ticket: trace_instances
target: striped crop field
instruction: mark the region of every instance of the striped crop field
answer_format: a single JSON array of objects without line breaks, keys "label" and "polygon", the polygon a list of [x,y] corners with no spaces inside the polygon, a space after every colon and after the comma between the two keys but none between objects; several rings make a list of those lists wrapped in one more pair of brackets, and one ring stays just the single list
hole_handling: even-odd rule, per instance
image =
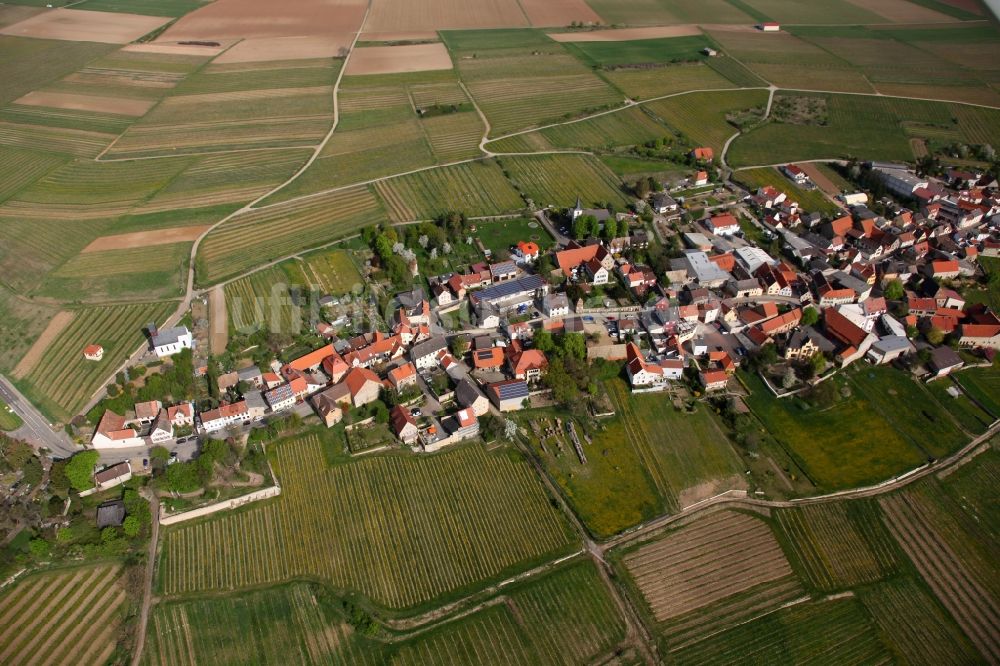
[{"label": "striped crop field", "polygon": [[157,605],[152,613],[141,663],[145,666],[173,666],[177,664],[204,664],[245,663],[282,665],[291,663],[302,664],[366,665],[382,663],[375,649],[378,644],[360,637],[350,625],[323,607],[309,584],[297,583],[292,585],[225,597]]},{"label": "striped crop field", "polygon": [[196,265],[197,277],[199,284],[208,284],[226,277],[233,276],[269,261],[355,234],[364,226],[382,221],[384,217],[380,203],[367,187],[356,187],[254,210],[239,215],[227,221],[208,234],[200,246]]},{"label": "striped crop field", "polygon": [[511,156],[502,158],[501,164],[509,174],[510,179],[524,196],[531,199],[536,206],[572,206],[579,197],[586,204],[600,204],[611,203],[621,208],[629,203],[623,193],[619,179],[596,158],[591,155],[541,155],[537,156]]},{"label": "striped crop field", "polygon": [[433,663],[497,664],[557,664],[562,665],[592,663],[594,659],[612,649],[625,638],[625,626],[593,565],[588,562],[578,562],[507,593],[504,603],[496,603],[465,618],[445,623],[403,644],[391,658],[392,663],[417,666]]},{"label": "striped crop field", "polygon": [[189,165],[190,159],[172,159],[106,163],[83,160],[72,162],[56,169],[19,193],[0,208],[0,212],[27,218],[73,220],[107,218],[124,214],[134,206],[166,185]]},{"label": "striped crop field", "polygon": [[[75,414],[124,360],[145,341],[144,326],[151,322],[162,323],[175,308],[175,302],[88,307],[78,311],[72,322],[55,337],[45,350],[41,358],[20,382],[21,387],[34,402],[56,420],[66,420]],[[92,343],[101,344],[105,350],[103,358],[100,362],[87,361],[83,356],[83,348]]]},{"label": "striped crop field", "polygon": [[901,554],[882,522],[882,515],[877,503],[858,501],[824,504],[776,511],[777,521],[803,565],[808,578],[817,588],[826,591],[850,587],[879,580],[898,571]]},{"label": "striped crop field", "polygon": [[337,664],[408,664],[467,663],[504,665],[518,663],[565,665],[586,663],[617,646],[624,638],[625,626],[592,563],[578,561],[523,584],[506,588],[503,596],[493,598],[469,616],[445,619],[411,637],[403,636],[387,642],[382,636],[365,637],[347,624],[338,600],[320,586],[301,583],[212,599],[164,603],[155,607],[142,663],[151,666],[182,663]]},{"label": "striped crop field", "polygon": [[318,143],[329,129],[332,115],[332,85],[341,64],[339,59],[297,61],[277,66],[273,63],[246,63],[238,65],[211,65],[188,77],[154,108],[120,137],[108,153],[109,157],[131,157],[194,153],[231,149],[306,146]]},{"label": "striped crop field", "polygon": [[225,293],[229,321],[233,329],[240,332],[254,331],[259,325],[270,331],[297,335],[308,318],[308,312],[294,302],[290,294],[293,289],[306,290],[309,284],[300,262],[292,260],[254,272],[250,275],[225,285]]},{"label": "striped crop field", "polygon": [[27,291],[37,287],[47,273],[78,253],[107,229],[111,221],[106,219],[68,221],[57,219],[38,219],[7,214],[0,208],[0,271],[4,276],[5,283],[16,290]]},{"label": "striped crop field", "polygon": [[186,286],[191,243],[168,244],[84,253],[77,255],[48,275],[37,290],[38,294],[68,301],[91,301],[163,299],[181,296]]},{"label": "striped crop field", "polygon": [[138,214],[233,204],[245,204],[265,194],[292,176],[305,162],[311,154],[308,149],[291,149],[287,150],[266,150],[201,156],[150,199],[140,204],[134,212]]},{"label": "striped crop field", "polygon": [[99,666],[105,664],[117,647],[120,609],[126,600],[126,593],[118,582],[120,567],[116,565],[102,565],[63,570],[31,576],[17,583],[0,598],[0,664],[71,664]]},{"label": "striped crop field", "polygon": [[670,126],[682,132],[695,145],[711,146],[717,155],[721,153],[725,141],[738,130],[725,120],[728,113],[758,108],[762,111],[766,105],[768,95],[766,90],[749,90],[745,91],[697,92],[648,103],[645,107]]},{"label": "striped crop field", "polygon": [[504,177],[503,173],[495,160],[486,160],[423,171],[375,182],[375,189],[384,201],[390,218],[395,222],[430,219],[439,214],[450,211],[461,211],[470,216],[481,216],[515,211],[523,208],[524,204],[518,193]]},{"label": "striped crop field", "polygon": [[612,69],[601,74],[631,99],[639,100],[659,97],[685,91],[730,88],[735,86],[722,74],[716,72],[711,59],[705,62],[684,63],[650,68],[631,68]]},{"label": "striped crop field", "polygon": [[0,142],[7,146],[12,146],[69,155],[77,157],[93,158],[97,156],[116,138],[115,134],[103,132],[0,121]]},{"label": "striped crop field", "polygon": [[978,663],[981,658],[954,621],[922,586],[910,578],[899,578],[889,582],[865,588],[859,595],[878,626],[908,663],[945,666]]},{"label": "striped crop field", "polygon": [[313,284],[327,294],[337,295],[350,293],[354,292],[356,287],[362,286],[364,281],[358,268],[348,251],[338,249],[321,251],[304,257],[307,267],[307,276],[313,277]]},{"label": "striped crop field", "polygon": [[701,664],[788,664],[823,663],[847,666],[864,666],[893,663],[893,655],[881,639],[866,610],[856,598],[798,604],[767,614],[718,634],[711,635],[672,654],[672,662],[681,666]]},{"label": "striped crop field", "polygon": [[641,596],[644,605],[657,623],[663,623],[732,596],[744,593],[763,583],[783,580],[792,575],[792,570],[771,530],[764,521],[751,515],[723,510],[629,550],[622,557],[622,564]]},{"label": "striped crop field", "polygon": [[462,112],[430,117],[421,121],[433,154],[438,163],[445,163],[480,156],[479,144],[485,129],[479,116],[473,111]]},{"label": "striped crop field", "polygon": [[544,129],[539,131],[555,148],[610,148],[640,144],[663,137],[670,133],[669,129],[653,119],[640,108],[632,107],[621,111],[605,114],[592,119]]},{"label": "striped crop field", "polygon": [[472,585],[516,571],[530,563],[565,552],[571,540],[566,524],[551,504],[527,464],[508,451],[487,453],[478,445],[465,446],[437,455],[418,459],[409,454],[374,456],[329,467],[317,437],[307,436],[280,444],[274,451],[284,492],[277,500],[239,512],[166,531],[159,570],[160,590],[166,595],[234,589],[306,576],[327,581],[338,589],[355,590],[378,605],[396,609],[411,608]]},{"label": "striped crop field", "polygon": [[19,191],[45,175],[65,162],[65,158],[55,155],[4,146],[0,146],[0,202],[14,195]]},{"label": "striped crop field", "polygon": [[929,481],[910,488],[903,492],[881,499],[880,504],[885,513],[888,527],[933,593],[956,621],[979,652],[989,661],[1000,661],[1000,636],[995,629],[1000,625],[1000,611],[995,600],[1000,596],[1000,578],[996,576],[995,543],[987,538],[959,503],[949,499],[937,484]]}]

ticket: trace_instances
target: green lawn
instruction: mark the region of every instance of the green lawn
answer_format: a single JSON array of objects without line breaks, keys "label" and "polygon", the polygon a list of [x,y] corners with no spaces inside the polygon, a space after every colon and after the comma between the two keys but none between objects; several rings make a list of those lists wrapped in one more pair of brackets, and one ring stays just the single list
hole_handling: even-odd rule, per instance
[{"label": "green lawn", "polygon": [[531,241],[537,244],[543,253],[553,245],[553,239],[544,228],[534,218],[519,218],[510,220],[480,221],[476,223],[477,230],[475,234],[487,249],[491,250],[494,256],[507,251],[519,241]]},{"label": "green lawn", "polygon": [[980,257],[979,262],[985,273],[988,281],[986,285],[980,288],[965,290],[964,295],[968,303],[984,303],[995,311],[1000,311],[1000,258],[994,257]]},{"label": "green lawn", "polygon": [[650,176],[666,179],[672,177],[678,177],[686,174],[691,170],[684,166],[669,161],[614,155],[602,155],[599,159],[615,173],[624,179],[631,179]]},{"label": "green lawn", "polygon": [[974,434],[981,434],[987,430],[990,424],[995,420],[993,416],[986,412],[970,399],[966,394],[962,393],[955,397],[948,393],[948,388],[956,388],[949,379],[940,379],[925,385],[937,401],[941,409],[951,414],[960,424],[967,431]]},{"label": "green lawn", "polygon": [[[924,462],[925,456],[912,445],[855,390],[849,398],[840,397],[830,408],[816,408],[798,397],[776,399],[757,375],[742,374],[742,378],[751,390],[747,403],[774,437],[783,443],[821,490],[830,491],[876,483],[918,466]],[[843,379],[833,379],[838,397],[844,384]]]},{"label": "green lawn", "polygon": [[796,201],[808,212],[819,212],[831,215],[838,211],[838,207],[826,197],[820,189],[806,190],[796,185],[776,169],[767,167],[736,172],[734,177],[753,190],[766,185],[770,185],[783,192],[790,198]]},{"label": "green lawn", "polygon": [[20,428],[23,424],[23,422],[19,416],[11,410],[11,409],[7,404],[0,400],[0,430],[7,431],[12,431]]},{"label": "green lawn", "polygon": [[1000,368],[995,363],[992,367],[984,368],[973,368],[962,371],[955,376],[967,394],[977,401],[995,417],[1000,419]]},{"label": "green lawn", "polygon": [[868,367],[859,365],[857,370],[851,374],[850,384],[860,392],[869,403],[892,427],[896,433],[908,439],[912,445],[936,457],[942,457],[959,448],[968,438],[958,428],[948,414],[935,408],[932,399],[923,387],[906,374],[888,366]]},{"label": "green lawn", "polygon": [[587,64],[595,67],[653,63],[662,64],[679,61],[701,60],[707,58],[700,50],[713,45],[704,35],[694,36],[626,41],[590,42],[567,43],[568,50]]}]

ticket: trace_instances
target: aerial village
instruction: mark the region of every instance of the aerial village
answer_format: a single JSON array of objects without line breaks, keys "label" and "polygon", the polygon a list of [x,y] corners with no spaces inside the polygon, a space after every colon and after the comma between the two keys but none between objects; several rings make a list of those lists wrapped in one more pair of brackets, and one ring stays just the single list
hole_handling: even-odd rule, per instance
[{"label": "aerial village", "polygon": [[[698,148],[691,156],[696,168],[685,184],[655,184],[626,213],[577,204],[570,209],[537,211],[534,216],[555,241],[546,252],[528,237],[516,242],[502,258],[487,251],[465,271],[431,276],[410,256],[414,288],[394,295],[383,326],[359,333],[331,311],[313,327],[325,343],[309,352],[261,367],[244,361],[214,377],[223,400],[214,408],[199,412],[194,403],[141,402],[127,415],[105,410],[89,441],[106,462],[141,454],[142,447],[242,434],[291,413],[357,432],[380,418],[401,445],[428,453],[480,435],[484,418],[503,424],[508,413],[545,403],[552,389],[546,383],[552,340],[576,334],[584,341],[586,362],[617,362],[633,391],[681,393],[693,399],[739,392],[735,369],[750,362],[776,396],[820,383],[852,363],[893,364],[928,381],[971,363],[991,360],[1000,346],[1000,317],[986,306],[966,303],[961,286],[984,280],[978,257],[1000,255],[1000,191],[990,177],[951,168],[943,179],[921,178],[907,166],[884,163],[859,164],[858,190],[834,198],[835,216],[805,209],[772,184],[750,192],[716,174],[711,148]],[[166,360],[198,344],[186,325],[162,330],[149,325],[150,355]],[[679,191],[692,187],[725,195],[722,202],[693,217]],[[803,169],[788,163],[779,172],[800,191],[817,189]],[[650,242],[669,250],[651,266]],[[87,347],[86,358],[100,358],[101,348]],[[325,296],[322,306],[337,305],[338,299]]]}]

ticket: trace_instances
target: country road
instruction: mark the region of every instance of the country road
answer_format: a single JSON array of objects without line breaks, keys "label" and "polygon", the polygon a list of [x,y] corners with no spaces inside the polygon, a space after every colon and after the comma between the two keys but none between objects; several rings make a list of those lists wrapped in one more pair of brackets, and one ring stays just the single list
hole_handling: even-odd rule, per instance
[{"label": "country road", "polygon": [[12,437],[26,441],[37,448],[45,448],[49,450],[52,457],[56,459],[69,457],[80,450],[62,430],[53,430],[47,418],[39,412],[29,400],[23,396],[6,377],[0,375],[0,398],[11,407],[24,423],[22,427],[10,433]]}]

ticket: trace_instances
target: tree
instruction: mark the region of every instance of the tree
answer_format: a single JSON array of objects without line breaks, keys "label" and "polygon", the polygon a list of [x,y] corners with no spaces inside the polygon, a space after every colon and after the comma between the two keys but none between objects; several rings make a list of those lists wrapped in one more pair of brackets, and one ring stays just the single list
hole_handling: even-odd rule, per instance
[{"label": "tree", "polygon": [[539,330],[534,335],[533,340],[534,348],[544,353],[549,353],[553,351],[556,345],[550,332],[544,328]]},{"label": "tree", "polygon": [[459,335],[454,337],[451,342],[451,352],[454,357],[458,359],[462,358],[469,350],[469,341],[467,336],[463,335]]},{"label": "tree", "polygon": [[153,446],[150,452],[150,459],[154,470],[162,470],[167,466],[170,454],[169,450],[162,446]]},{"label": "tree", "polygon": [[141,530],[141,525],[139,519],[135,516],[127,516],[123,522],[122,528],[125,535],[131,538],[137,537]]},{"label": "tree", "polygon": [[606,238],[610,240],[618,237],[619,232],[617,219],[614,217],[610,217],[605,222],[604,234]]},{"label": "tree", "polygon": [[45,540],[40,538],[36,538],[29,541],[29,550],[33,558],[37,560],[41,560],[45,558],[50,554],[51,548],[51,544]]},{"label": "tree", "polygon": [[65,468],[65,475],[69,482],[72,488],[78,491],[86,490],[94,486],[93,477],[94,469],[99,459],[99,452],[91,450],[78,453],[71,457]]},{"label": "tree", "polygon": [[42,479],[43,475],[43,471],[41,463],[36,456],[31,456],[22,468],[22,480],[26,483],[32,486],[36,486]]},{"label": "tree", "polygon": [[794,369],[792,366],[788,366],[783,376],[782,380],[782,384],[783,388],[788,389],[792,388],[796,382],[796,377]]},{"label": "tree", "polygon": [[884,290],[884,298],[891,300],[900,300],[904,295],[904,286],[901,280],[895,279],[887,283]]},{"label": "tree", "polygon": [[592,216],[586,215],[581,215],[574,220],[573,225],[573,234],[575,239],[580,240],[584,239],[589,235],[591,227],[590,219],[592,219]]},{"label": "tree", "polygon": [[804,309],[802,315],[800,323],[804,326],[811,326],[815,324],[819,321],[819,313],[815,308],[810,306]]},{"label": "tree", "polygon": [[56,461],[51,464],[49,475],[49,487],[54,491],[58,493],[64,493],[70,489],[70,482],[66,475],[65,470],[67,463],[66,461]]},{"label": "tree", "polygon": [[826,360],[825,356],[821,353],[814,354],[810,360],[811,365],[815,374],[819,374],[825,369],[826,365]]},{"label": "tree", "polygon": [[927,341],[931,344],[936,346],[942,344],[946,334],[940,329],[936,327],[931,327],[925,334]]},{"label": "tree", "polygon": [[586,356],[586,342],[584,336],[578,333],[567,333],[562,336],[560,345],[565,356],[579,360],[583,360]]}]

